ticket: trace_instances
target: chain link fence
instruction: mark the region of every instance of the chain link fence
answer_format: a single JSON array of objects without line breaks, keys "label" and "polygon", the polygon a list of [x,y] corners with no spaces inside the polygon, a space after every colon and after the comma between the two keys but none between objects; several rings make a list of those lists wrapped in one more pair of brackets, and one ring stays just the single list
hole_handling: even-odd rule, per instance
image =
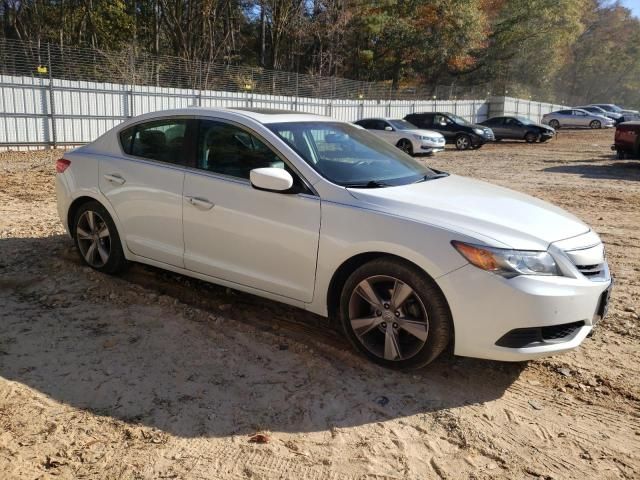
[{"label": "chain link fence", "polygon": [[464,86],[446,85],[393,88],[391,82],[368,82],[271,70],[253,67],[189,61],[182,58],[162,55],[156,56],[132,48],[119,52],[109,52],[101,50],[66,46],[50,43],[25,42],[0,38],[0,74],[98,82],[118,83],[130,85],[181,88],[303,97],[333,99],[428,100],[478,99],[505,92],[492,91],[491,85]]}]

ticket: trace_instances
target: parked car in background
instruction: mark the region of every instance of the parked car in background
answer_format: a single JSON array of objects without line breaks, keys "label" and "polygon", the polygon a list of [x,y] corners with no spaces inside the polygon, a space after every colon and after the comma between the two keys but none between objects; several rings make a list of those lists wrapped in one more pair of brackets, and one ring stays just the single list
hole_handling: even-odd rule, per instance
[{"label": "parked car in background", "polygon": [[500,117],[494,117],[479,123],[488,127],[493,131],[496,141],[507,139],[524,140],[528,143],[545,142],[555,135],[555,130],[548,126],[536,123],[525,117],[517,116],[504,116]]},{"label": "parked car in background", "polygon": [[624,109],[614,104],[591,104],[591,106],[595,106],[601,108],[609,113],[616,113],[622,116],[617,123],[640,119],[640,113],[636,110]]},{"label": "parked car in background", "polygon": [[471,123],[465,119],[457,115],[451,113],[431,112],[417,113],[406,115],[404,119],[422,129],[426,129],[433,130],[440,133],[444,136],[446,143],[450,143],[454,144],[458,150],[475,149],[479,148],[486,143],[495,139],[492,130],[485,126]]},{"label": "parked car in background", "polygon": [[593,105],[588,105],[586,106],[578,106],[573,108],[581,109],[593,114],[604,116],[613,120],[616,124],[624,121],[624,115],[621,113],[610,111],[605,110],[599,106]]},{"label": "parked car in background", "polygon": [[84,263],[97,271],[112,274],[124,269],[129,262],[139,262],[289,304],[338,320],[351,344],[371,360],[392,368],[416,368],[432,361],[451,344],[458,355],[519,362],[577,348],[607,311],[611,279],[601,240],[584,222],[560,208],[518,192],[476,180],[433,170],[353,124],[315,115],[269,110],[239,110],[191,107],[142,115],[125,121],[91,143],[66,153],[56,163],[57,210]]},{"label": "parked car in background", "polygon": [[542,118],[542,123],[548,125],[556,130],[560,128],[573,127],[579,127],[596,129],[603,128],[613,127],[615,122],[611,119],[601,115],[597,115],[580,109],[567,109],[545,114]]},{"label": "parked car in background", "polygon": [[628,155],[632,155],[640,158],[640,121],[630,121],[617,125],[614,140],[614,144],[611,148],[617,152],[618,158],[623,159]]},{"label": "parked car in background", "polygon": [[409,155],[425,154],[430,155],[444,150],[445,144],[444,136],[437,132],[429,130],[420,129],[413,124],[401,119],[377,118],[367,118],[359,120],[354,123],[370,131],[384,140],[396,146]]}]

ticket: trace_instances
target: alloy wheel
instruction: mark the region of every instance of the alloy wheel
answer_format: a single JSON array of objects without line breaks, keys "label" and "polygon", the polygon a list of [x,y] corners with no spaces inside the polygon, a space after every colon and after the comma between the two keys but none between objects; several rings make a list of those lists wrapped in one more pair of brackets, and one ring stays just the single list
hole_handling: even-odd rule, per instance
[{"label": "alloy wheel", "polygon": [[558,129],[560,126],[559,122],[556,120],[551,120],[548,125],[554,129]]},{"label": "alloy wheel", "polygon": [[80,251],[85,261],[91,266],[95,268],[103,267],[109,260],[111,249],[111,239],[109,229],[107,224],[99,214],[91,210],[87,210],[79,217],[76,227],[76,234]]},{"label": "alloy wheel", "polygon": [[466,136],[461,136],[456,139],[456,147],[461,150],[465,150],[469,148],[470,144],[469,138]]},{"label": "alloy wheel", "polygon": [[601,128],[601,124],[598,120],[594,120],[590,123],[590,127],[593,129],[597,129]]},{"label": "alloy wheel", "polygon": [[412,147],[410,142],[405,140],[404,140],[400,142],[398,146],[402,151],[410,155],[412,154]]},{"label": "alloy wheel", "polygon": [[350,325],[358,340],[365,348],[378,357],[390,361],[408,360],[419,352],[427,341],[429,331],[429,321],[426,309],[422,301],[413,289],[407,284],[394,277],[383,275],[367,277],[359,283],[351,294],[348,307]]}]

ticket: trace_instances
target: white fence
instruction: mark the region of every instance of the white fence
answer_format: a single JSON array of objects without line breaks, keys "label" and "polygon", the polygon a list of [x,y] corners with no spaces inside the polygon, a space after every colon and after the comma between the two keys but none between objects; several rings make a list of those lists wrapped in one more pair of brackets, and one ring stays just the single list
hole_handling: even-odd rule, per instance
[{"label": "white fence", "polygon": [[89,142],[129,117],[153,111],[190,106],[263,108],[291,110],[326,115],[343,121],[354,121],[361,118],[382,116],[400,118],[410,113],[425,111],[442,111],[455,113],[473,122],[480,122],[490,117],[505,114],[525,115],[536,121],[544,114],[561,106],[503,97],[486,100],[407,101],[391,100],[340,100],[212,91],[76,81],[1,75],[0,80],[0,149],[76,145]]}]

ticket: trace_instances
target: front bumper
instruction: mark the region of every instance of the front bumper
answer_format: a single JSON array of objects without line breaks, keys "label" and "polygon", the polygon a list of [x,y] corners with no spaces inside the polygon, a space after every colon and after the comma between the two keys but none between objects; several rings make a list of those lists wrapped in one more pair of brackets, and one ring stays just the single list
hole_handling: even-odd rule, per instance
[{"label": "front bumper", "polygon": [[[522,361],[564,352],[576,348],[591,331],[597,319],[603,293],[607,290],[611,281],[591,281],[585,277],[575,278],[556,276],[519,276],[509,280],[479,269],[471,265],[467,265],[438,279],[438,283],[448,301],[453,318],[455,335],[455,355],[467,356],[504,361]],[[583,322],[565,338],[552,342],[537,342],[524,347],[507,347],[496,344],[507,334],[516,329],[526,329],[552,327]]]}]

